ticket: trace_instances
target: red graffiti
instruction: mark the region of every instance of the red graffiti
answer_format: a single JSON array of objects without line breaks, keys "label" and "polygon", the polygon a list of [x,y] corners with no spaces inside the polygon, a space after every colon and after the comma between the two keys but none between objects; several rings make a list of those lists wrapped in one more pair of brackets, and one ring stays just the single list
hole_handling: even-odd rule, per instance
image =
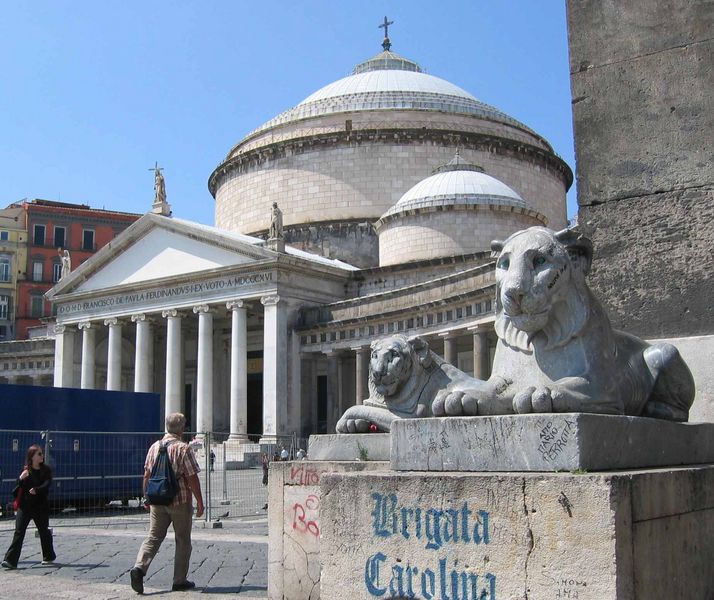
[{"label": "red graffiti", "polygon": [[290,468],[290,483],[301,485],[319,485],[321,474],[327,471],[319,471],[311,467],[307,468],[303,465],[295,466]]},{"label": "red graffiti", "polygon": [[308,533],[319,538],[319,526],[316,520],[308,518],[308,511],[317,511],[319,504],[319,498],[314,495],[309,495],[303,504],[297,503],[293,504],[293,519],[292,526],[294,530],[303,533]]}]

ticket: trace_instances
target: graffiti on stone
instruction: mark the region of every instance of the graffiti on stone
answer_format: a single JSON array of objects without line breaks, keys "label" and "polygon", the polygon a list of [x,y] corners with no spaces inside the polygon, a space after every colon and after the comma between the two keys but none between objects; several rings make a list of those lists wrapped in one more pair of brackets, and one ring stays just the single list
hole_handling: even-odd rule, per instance
[{"label": "graffiti on stone", "polygon": [[[452,557],[459,546],[482,546],[486,548],[491,542],[491,529],[488,510],[471,506],[467,500],[456,505],[435,507],[401,503],[397,494],[383,494],[375,492],[370,495],[373,503],[371,528],[374,537],[385,544],[384,552],[378,549],[366,559],[364,570],[364,581],[367,592],[374,597],[401,598],[423,598],[429,600],[496,600],[496,576],[490,572],[480,573]],[[445,552],[447,556],[435,554],[433,562],[411,562],[408,556],[390,557],[386,552],[400,539],[418,543],[422,547],[437,553]]]}]

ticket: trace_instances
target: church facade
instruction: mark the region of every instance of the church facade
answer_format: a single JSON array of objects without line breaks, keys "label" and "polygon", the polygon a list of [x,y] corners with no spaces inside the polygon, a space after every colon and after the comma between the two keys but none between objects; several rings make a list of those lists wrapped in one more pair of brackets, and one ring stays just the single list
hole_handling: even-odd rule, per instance
[{"label": "church facade", "polygon": [[346,408],[366,398],[370,342],[389,334],[420,335],[449,362],[474,375],[487,378],[496,338],[493,332],[495,279],[489,241],[531,225],[566,226],[565,194],[573,179],[569,168],[536,132],[450,83],[423,72],[419,65],[392,52],[386,38],[383,52],[356,67],[352,75],[327,86],[254,131],[233,148],[209,178],[209,189],[216,199],[215,228],[170,217],[167,207],[145,215],[48,293],[56,308],[55,385],[161,392],[166,412],[185,411],[194,430],[219,432],[236,442],[333,431],[336,421]]}]

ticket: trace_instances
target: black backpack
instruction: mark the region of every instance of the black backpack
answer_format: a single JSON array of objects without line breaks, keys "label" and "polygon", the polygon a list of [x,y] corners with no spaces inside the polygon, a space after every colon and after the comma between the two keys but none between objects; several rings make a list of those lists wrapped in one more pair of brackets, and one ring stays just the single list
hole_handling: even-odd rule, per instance
[{"label": "black backpack", "polygon": [[168,455],[167,449],[170,443],[165,444],[161,444],[158,451],[158,455],[153,466],[146,490],[146,497],[150,505],[167,506],[171,504],[178,492],[178,482]]}]

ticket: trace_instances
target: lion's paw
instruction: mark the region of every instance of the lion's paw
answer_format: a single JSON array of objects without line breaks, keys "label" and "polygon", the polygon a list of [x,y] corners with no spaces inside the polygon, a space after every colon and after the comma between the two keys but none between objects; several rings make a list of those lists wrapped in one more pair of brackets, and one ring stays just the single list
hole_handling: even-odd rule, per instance
[{"label": "lion's paw", "polygon": [[513,403],[513,411],[518,414],[537,413],[553,413],[552,391],[548,387],[535,387],[531,386],[519,392],[514,396]]},{"label": "lion's paw", "polygon": [[370,433],[370,423],[368,420],[359,418],[357,419],[348,419],[346,424],[348,433]]},{"label": "lion's paw", "polygon": [[336,424],[336,431],[339,433],[365,433],[369,432],[369,427],[370,423],[361,413],[361,407],[349,407]]},{"label": "lion's paw", "polygon": [[436,396],[432,404],[432,413],[436,416],[460,416],[465,415],[470,416],[474,416],[478,414],[478,408],[479,398],[477,392],[468,390],[441,390]]}]

